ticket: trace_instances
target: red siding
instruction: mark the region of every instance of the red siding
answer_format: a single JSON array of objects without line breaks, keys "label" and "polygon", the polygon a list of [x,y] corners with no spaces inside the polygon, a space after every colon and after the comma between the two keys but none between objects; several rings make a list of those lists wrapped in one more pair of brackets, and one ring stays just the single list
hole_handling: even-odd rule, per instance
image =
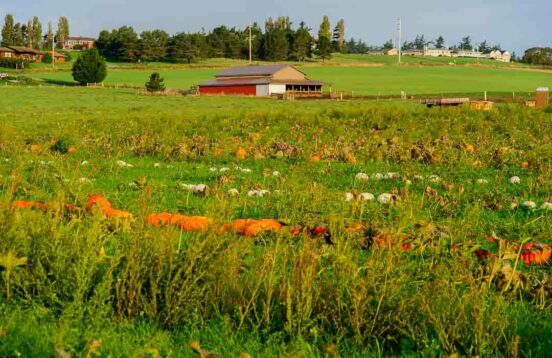
[{"label": "red siding", "polygon": [[200,86],[199,93],[200,91],[200,95],[245,95],[256,96],[256,85],[245,85],[243,86]]}]

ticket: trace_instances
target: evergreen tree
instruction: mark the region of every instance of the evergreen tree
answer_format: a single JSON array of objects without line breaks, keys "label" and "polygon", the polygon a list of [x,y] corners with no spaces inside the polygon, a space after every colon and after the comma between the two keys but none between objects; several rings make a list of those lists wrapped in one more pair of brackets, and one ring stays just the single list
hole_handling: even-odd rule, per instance
[{"label": "evergreen tree", "polygon": [[288,56],[288,42],[285,31],[277,29],[266,34],[265,47],[265,60],[272,61],[277,61],[286,60]]},{"label": "evergreen tree", "polygon": [[132,62],[138,60],[139,56],[139,43],[138,36],[132,27],[128,26],[123,26],[118,29],[114,29],[110,33],[105,30],[101,32],[95,45],[101,55],[110,60],[124,62]]},{"label": "evergreen tree", "polygon": [[[112,59],[111,46],[111,35],[108,30],[104,30],[100,32],[100,33],[97,40],[95,42],[95,46],[98,50],[101,56],[102,56],[108,59]],[[59,37],[58,40],[59,42]]]},{"label": "evergreen tree", "polygon": [[319,38],[317,45],[317,54],[325,63],[325,60],[331,58],[332,47],[329,38],[325,36],[323,36]]},{"label": "evergreen tree", "polygon": [[389,40],[383,44],[383,49],[385,50],[389,50],[394,48],[394,45],[393,40]]},{"label": "evergreen tree", "polygon": [[105,61],[96,48],[91,48],[93,49],[86,50],[75,62],[72,69],[72,74],[75,81],[82,85],[89,83],[101,83],[107,75],[107,69]]},{"label": "evergreen tree", "polygon": [[69,23],[67,18],[63,16],[59,18],[58,23],[58,29],[56,35],[57,40],[57,44],[59,48],[63,48],[65,40],[67,40],[70,35]]},{"label": "evergreen tree", "polygon": [[445,38],[444,40],[443,36],[439,36],[435,41],[435,47],[438,49],[443,49],[445,46]]},{"label": "evergreen tree", "polygon": [[465,50],[473,50],[473,48],[470,35],[463,38],[459,45],[460,49]]},{"label": "evergreen tree", "polygon": [[4,46],[14,45],[16,35],[13,15],[9,14],[8,13],[5,17],[4,24],[2,30],[2,40],[1,44]]},{"label": "evergreen tree", "polygon": [[161,30],[155,30],[153,31],[145,31],[140,34],[140,59],[143,61],[161,61],[165,59],[167,55],[169,35],[165,31]]},{"label": "evergreen tree", "polygon": [[340,19],[334,29],[333,35],[333,39],[332,44],[335,51],[340,52],[344,52],[345,50],[345,23],[343,19]]},{"label": "evergreen tree", "polygon": [[145,85],[148,92],[164,92],[165,90],[164,79],[160,77],[160,74],[156,72],[157,73],[152,73],[149,80]]},{"label": "evergreen tree", "polygon": [[484,40],[484,41],[480,43],[478,47],[478,51],[482,53],[487,54],[491,52],[491,48],[488,44],[486,40]]},{"label": "evergreen tree", "polygon": [[426,40],[424,35],[417,35],[415,39],[412,43],[412,47],[415,49],[419,50],[423,50],[428,43]]},{"label": "evergreen tree", "polygon": [[[173,36],[169,39],[168,53],[168,57],[170,61],[178,63],[191,63],[195,61],[200,57],[201,53],[200,48],[197,42],[197,36],[193,35],[189,35],[185,33],[180,33]],[[195,36],[196,40],[193,40]]]},{"label": "evergreen tree", "polygon": [[305,23],[301,21],[300,26],[297,30],[294,35],[292,47],[292,57],[299,61],[303,61],[307,58],[312,56],[312,38],[309,32],[310,29],[307,28]]}]

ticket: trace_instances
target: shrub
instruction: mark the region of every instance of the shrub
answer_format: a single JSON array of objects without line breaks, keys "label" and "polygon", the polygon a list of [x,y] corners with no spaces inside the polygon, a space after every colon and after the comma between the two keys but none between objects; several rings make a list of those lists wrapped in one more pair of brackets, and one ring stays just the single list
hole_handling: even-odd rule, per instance
[{"label": "shrub", "polygon": [[28,60],[20,59],[10,59],[6,58],[4,59],[0,59],[0,67],[14,69],[19,69],[28,67],[29,63],[29,61]]},{"label": "shrub", "polygon": [[52,54],[50,52],[46,52],[43,58],[43,61],[42,62],[47,64],[51,64],[52,62]]},{"label": "shrub", "polygon": [[93,48],[86,51],[76,61],[73,67],[72,72],[74,80],[78,82],[82,85],[89,83],[99,83],[103,81],[107,75],[107,70],[105,60],[99,53],[97,49]]},{"label": "shrub", "polygon": [[160,77],[160,73],[152,73],[149,80],[145,85],[148,92],[161,92],[165,91],[164,79]]}]

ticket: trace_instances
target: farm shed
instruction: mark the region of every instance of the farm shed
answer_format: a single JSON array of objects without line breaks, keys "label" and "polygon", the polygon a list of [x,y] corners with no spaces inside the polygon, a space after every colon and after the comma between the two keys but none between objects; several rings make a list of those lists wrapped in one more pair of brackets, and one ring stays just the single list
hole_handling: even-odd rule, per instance
[{"label": "farm shed", "polygon": [[320,97],[322,93],[323,82],[308,79],[305,74],[294,67],[290,65],[273,65],[271,66],[248,66],[229,68],[215,75],[215,79],[199,85],[199,91],[200,95],[235,95],[266,96],[291,94],[297,97]]},{"label": "farm shed", "polygon": [[9,48],[5,47],[0,47],[0,59],[9,58],[15,58],[15,51]]},{"label": "farm shed", "polygon": [[43,53],[37,50],[21,46],[7,46],[7,48],[11,49],[13,52],[13,58],[23,59],[27,60],[31,62],[42,62],[44,55]]}]

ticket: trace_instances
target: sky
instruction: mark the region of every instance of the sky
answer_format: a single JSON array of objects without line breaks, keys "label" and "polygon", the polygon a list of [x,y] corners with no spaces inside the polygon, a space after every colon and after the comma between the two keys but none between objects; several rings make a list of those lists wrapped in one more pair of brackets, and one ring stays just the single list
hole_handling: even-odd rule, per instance
[{"label": "sky", "polygon": [[425,34],[426,38],[433,39],[440,35],[445,38],[447,46],[457,44],[462,37],[470,35],[475,43],[485,39],[492,44],[501,44],[503,48],[521,54],[525,49],[536,46],[552,46],[552,32],[549,22],[552,18],[552,0],[396,0],[379,1],[365,0],[184,0],[1,0],[0,13],[2,20],[7,13],[13,14],[17,21],[23,22],[36,15],[40,18],[44,29],[49,21],[56,21],[59,16],[65,16],[69,19],[71,36],[97,36],[100,30],[116,28],[130,24],[138,33],[144,30],[160,28],[170,33],[199,31],[203,28],[207,31],[219,25],[244,28],[251,22],[263,23],[267,17],[289,16],[295,25],[304,20],[316,33],[324,14],[329,16],[333,26],[342,17],[346,24],[346,37],[360,38],[372,45],[380,45],[396,36],[397,18],[401,17],[403,25],[403,39],[411,40],[418,34]]}]

